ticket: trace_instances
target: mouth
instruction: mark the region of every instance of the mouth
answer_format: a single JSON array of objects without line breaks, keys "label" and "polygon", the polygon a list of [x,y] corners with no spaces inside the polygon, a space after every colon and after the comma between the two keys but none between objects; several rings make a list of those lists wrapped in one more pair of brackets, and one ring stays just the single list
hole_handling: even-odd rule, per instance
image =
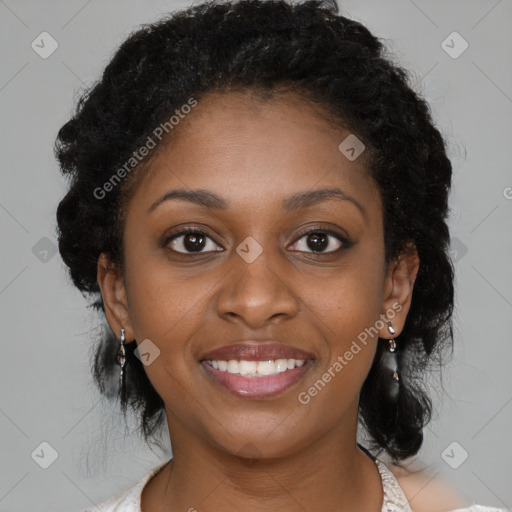
[{"label": "mouth", "polygon": [[284,392],[301,380],[314,364],[314,358],[311,354],[296,348],[274,343],[268,344],[258,344],[251,343],[227,346],[208,353],[199,362],[212,382],[223,387],[237,396],[249,398],[261,398],[274,397]]}]

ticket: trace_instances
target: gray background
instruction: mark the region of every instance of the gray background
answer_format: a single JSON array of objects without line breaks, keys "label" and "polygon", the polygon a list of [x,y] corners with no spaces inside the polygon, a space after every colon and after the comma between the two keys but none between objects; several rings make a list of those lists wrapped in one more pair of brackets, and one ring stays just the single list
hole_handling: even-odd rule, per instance
[{"label": "gray background", "polygon": [[[70,284],[63,264],[55,250],[55,208],[66,190],[51,151],[58,128],[68,119],[77,91],[97,78],[113,52],[134,27],[191,2],[159,1],[0,1],[2,62],[0,84],[2,186],[0,192],[1,255],[0,296],[2,331],[0,425],[1,432],[0,511],[79,511],[121,490],[170,455],[146,448],[131,431],[125,432],[121,417],[100,401],[89,376],[89,352],[97,323],[82,297]],[[432,389],[438,410],[417,460],[446,479],[464,495],[486,504],[511,508],[512,394],[510,371],[512,364],[512,265],[512,170],[512,70],[509,62],[512,48],[512,1],[419,1],[406,0],[351,2],[342,3],[342,12],[363,22],[378,35],[385,38],[401,63],[412,71],[416,87],[429,100],[437,123],[447,138],[454,167],[451,226],[457,274],[456,348],[453,360],[443,374],[444,392]],[[30,46],[42,31],[50,33],[60,46],[48,59],[42,59]],[[449,56],[441,42],[456,30],[470,46],[457,59]],[[44,442],[49,443],[59,456],[48,469],[42,469],[30,455]],[[462,39],[447,39],[452,53],[461,51]],[[466,451],[470,456],[461,465]]]}]

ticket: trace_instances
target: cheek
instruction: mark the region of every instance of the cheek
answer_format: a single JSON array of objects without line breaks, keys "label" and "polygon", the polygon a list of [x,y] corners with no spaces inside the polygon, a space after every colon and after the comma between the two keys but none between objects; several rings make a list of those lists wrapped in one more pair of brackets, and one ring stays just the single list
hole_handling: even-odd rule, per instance
[{"label": "cheek", "polygon": [[182,271],[179,276],[177,271],[162,257],[135,251],[131,254],[127,252],[125,260],[126,288],[131,320],[137,344],[149,339],[157,348],[158,357],[150,364],[145,366],[145,370],[153,385],[161,395],[162,383],[168,383],[174,380],[182,381],[188,377],[186,368],[191,351],[187,351],[187,341],[192,337],[194,330],[204,317],[201,311],[209,286],[205,279],[200,286],[192,285]]},{"label": "cheek", "polygon": [[341,350],[353,340],[357,339],[359,335],[376,324],[382,309],[384,274],[384,263],[361,254],[355,252],[348,263],[334,273],[331,277],[316,285],[308,296],[308,307],[321,318],[320,324],[326,327],[326,335],[334,348]]},{"label": "cheek", "polygon": [[172,331],[181,325],[178,322],[189,314],[193,313],[194,305],[201,298],[198,289],[187,285],[188,279],[185,271],[168,263],[161,249],[149,247],[150,243],[144,237],[140,237],[141,243],[136,243],[137,236],[127,234],[126,239],[125,270],[127,297],[133,326],[136,336],[158,340],[172,337]]},{"label": "cheek", "polygon": [[[357,294],[350,289],[349,283],[356,285],[358,280],[341,279],[336,284],[343,287],[341,292],[331,291],[330,300],[324,300],[322,309],[318,309],[319,320],[316,324],[321,326],[324,342],[315,371],[310,380],[298,390],[297,400],[307,413],[305,418],[312,433],[318,428],[327,429],[338,422],[349,411],[356,414],[360,391],[371,367],[377,347],[377,338],[370,328],[375,324],[379,314],[379,305],[370,291],[363,293],[362,287],[357,287]],[[322,417],[322,426],[316,425],[318,417]],[[317,304],[322,304],[318,299]]]},{"label": "cheek", "polygon": [[339,270],[333,278],[325,281],[323,288],[319,286],[308,297],[308,308],[313,312],[312,319],[322,331],[323,344],[321,349],[318,373],[315,377],[323,379],[340,396],[344,396],[349,400],[354,398],[358,393],[372,364],[378,341],[377,330],[383,326],[380,319],[384,277],[384,263],[378,260],[354,254],[354,263]]}]

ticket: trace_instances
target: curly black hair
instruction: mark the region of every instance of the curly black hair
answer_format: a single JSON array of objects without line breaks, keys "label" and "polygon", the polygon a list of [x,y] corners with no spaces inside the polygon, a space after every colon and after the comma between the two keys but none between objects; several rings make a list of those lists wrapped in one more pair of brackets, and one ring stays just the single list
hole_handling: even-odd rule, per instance
[{"label": "curly black hair", "polygon": [[[147,166],[147,159],[126,175],[121,186],[109,187],[107,199],[97,197],[107,181],[147,142],[149,135],[183,105],[210,92],[251,91],[269,95],[277,91],[291,91],[323,108],[327,118],[348,129],[366,144],[367,170],[378,186],[383,204],[386,262],[394,260],[411,242],[416,247],[420,261],[410,309],[399,343],[398,361],[402,376],[397,399],[388,392],[391,379],[382,359],[387,345],[379,342],[376,355],[360,396],[360,420],[369,435],[372,451],[385,452],[396,462],[416,454],[423,442],[423,429],[432,416],[432,404],[423,384],[427,369],[438,366],[443,349],[453,347],[452,317],[454,268],[449,256],[448,197],[451,184],[451,166],[442,136],[435,127],[427,103],[409,86],[410,74],[392,61],[383,43],[358,22],[340,15],[335,0],[310,0],[298,3],[282,0],[220,1],[201,3],[142,26],[125,40],[104,70],[103,76],[80,98],[71,119],[60,128],[54,149],[63,174],[70,178],[70,187],[57,209],[59,250],[74,283],[104,317],[104,307],[97,279],[97,259],[102,252],[122,267],[122,234],[124,206],[135,182]],[[133,353],[136,343],[127,344],[126,395],[120,402],[125,412],[127,402],[139,416],[142,435],[147,443],[164,421],[164,403],[151,384],[139,359]],[[118,397],[117,339],[104,321],[104,331],[91,362],[96,383],[104,396]]]}]

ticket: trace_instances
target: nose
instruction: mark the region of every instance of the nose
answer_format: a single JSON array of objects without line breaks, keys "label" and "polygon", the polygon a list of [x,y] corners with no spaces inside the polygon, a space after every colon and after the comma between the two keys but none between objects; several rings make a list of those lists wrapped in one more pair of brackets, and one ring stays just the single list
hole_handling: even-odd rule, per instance
[{"label": "nose", "polygon": [[287,272],[282,265],[278,265],[275,259],[273,265],[268,256],[268,252],[264,251],[255,261],[248,264],[237,255],[233,256],[241,260],[234,263],[237,267],[227,274],[223,287],[217,299],[217,314],[226,320],[242,322],[252,329],[262,328],[267,324],[286,320],[292,318],[297,314],[299,307],[299,302],[291,284],[291,271]]}]

